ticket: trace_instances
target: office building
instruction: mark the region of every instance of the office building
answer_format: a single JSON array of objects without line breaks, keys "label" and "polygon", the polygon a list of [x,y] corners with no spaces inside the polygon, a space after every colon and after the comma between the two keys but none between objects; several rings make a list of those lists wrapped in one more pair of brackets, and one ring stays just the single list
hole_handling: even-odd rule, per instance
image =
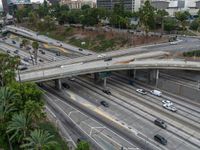
[{"label": "office building", "polygon": [[[123,2],[125,10],[134,11],[138,11],[140,7],[141,3],[141,0],[123,0]],[[114,5],[121,2],[120,0],[97,0],[97,8],[102,8],[111,9],[115,6]]]}]

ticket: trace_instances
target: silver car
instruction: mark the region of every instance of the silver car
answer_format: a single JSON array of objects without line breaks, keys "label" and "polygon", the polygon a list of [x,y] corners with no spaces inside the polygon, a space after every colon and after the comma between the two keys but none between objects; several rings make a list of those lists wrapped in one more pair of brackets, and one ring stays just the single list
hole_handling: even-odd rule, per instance
[{"label": "silver car", "polygon": [[164,108],[169,110],[173,112],[176,112],[177,110],[177,108],[172,105],[167,104],[163,104],[163,106]]}]

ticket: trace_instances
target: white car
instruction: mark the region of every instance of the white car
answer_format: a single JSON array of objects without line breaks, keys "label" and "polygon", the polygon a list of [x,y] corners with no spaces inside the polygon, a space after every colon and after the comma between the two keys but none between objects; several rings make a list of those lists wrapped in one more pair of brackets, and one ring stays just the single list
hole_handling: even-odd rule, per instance
[{"label": "white car", "polygon": [[152,95],[159,96],[159,97],[162,96],[162,92],[157,90],[151,90],[150,92]]},{"label": "white car", "polygon": [[106,54],[103,53],[97,56],[98,58],[102,58],[106,57]]},{"label": "white car", "polygon": [[138,89],[135,91],[141,94],[146,95],[148,93],[143,89]]},{"label": "white car", "polygon": [[173,104],[171,101],[167,100],[162,100],[163,106],[165,104],[169,106],[172,106]]},{"label": "white car", "polygon": [[173,112],[176,112],[177,110],[177,108],[172,105],[168,105],[167,103],[165,104],[163,104],[163,106],[164,108],[169,110]]}]

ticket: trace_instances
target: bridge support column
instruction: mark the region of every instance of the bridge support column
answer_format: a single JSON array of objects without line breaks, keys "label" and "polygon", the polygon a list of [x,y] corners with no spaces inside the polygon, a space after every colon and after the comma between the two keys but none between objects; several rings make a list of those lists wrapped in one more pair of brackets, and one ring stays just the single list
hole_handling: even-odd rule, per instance
[{"label": "bridge support column", "polygon": [[61,79],[56,79],[55,81],[55,85],[56,89],[61,90],[62,88]]},{"label": "bridge support column", "polygon": [[148,73],[148,78],[147,76],[148,80],[147,79],[148,83],[154,83],[156,86],[157,88],[158,84],[159,74],[159,70],[157,69],[155,70],[149,70]]},{"label": "bridge support column", "polygon": [[104,89],[107,89],[107,77],[106,77],[102,80],[104,80]]},{"label": "bridge support column", "polygon": [[100,80],[99,73],[94,73],[94,82],[96,82],[96,83]]},{"label": "bridge support column", "polygon": [[156,89],[158,87],[158,83],[159,75],[159,70],[157,68],[156,73]]}]

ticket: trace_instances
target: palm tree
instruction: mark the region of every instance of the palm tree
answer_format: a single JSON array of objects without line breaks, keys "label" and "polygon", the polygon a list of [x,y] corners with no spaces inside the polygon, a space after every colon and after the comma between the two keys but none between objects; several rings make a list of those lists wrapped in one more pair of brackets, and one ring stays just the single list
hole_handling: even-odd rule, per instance
[{"label": "palm tree", "polygon": [[53,145],[58,143],[56,142],[51,139],[55,136],[51,135],[48,131],[41,130],[39,129],[35,129],[35,130],[31,132],[29,137],[25,138],[26,143],[21,145],[21,148],[24,148],[28,150],[42,150],[47,149]]},{"label": "palm tree", "polygon": [[11,112],[15,110],[14,103],[13,105],[13,100],[15,100],[17,96],[12,90],[6,87],[1,87],[0,90],[0,123],[3,123],[7,117],[8,117]]},{"label": "palm tree", "polygon": [[[6,87],[1,87],[0,90],[0,123],[1,127],[0,127],[2,130],[6,130],[6,125],[5,123],[7,118],[9,117],[10,113],[14,111],[15,109],[14,105],[13,100],[15,100],[17,96],[14,92],[15,91],[13,91]],[[9,136],[6,132],[5,135],[7,137],[9,144],[10,149],[12,150],[12,145],[9,139]],[[2,134],[1,136],[3,136]]]},{"label": "palm tree", "polygon": [[8,125],[7,129],[7,133],[13,133],[10,139],[11,140],[17,136],[17,140],[19,141],[23,141],[21,140],[26,137],[29,131],[31,124],[31,119],[29,117],[22,113],[18,114],[14,114],[11,120]]}]

